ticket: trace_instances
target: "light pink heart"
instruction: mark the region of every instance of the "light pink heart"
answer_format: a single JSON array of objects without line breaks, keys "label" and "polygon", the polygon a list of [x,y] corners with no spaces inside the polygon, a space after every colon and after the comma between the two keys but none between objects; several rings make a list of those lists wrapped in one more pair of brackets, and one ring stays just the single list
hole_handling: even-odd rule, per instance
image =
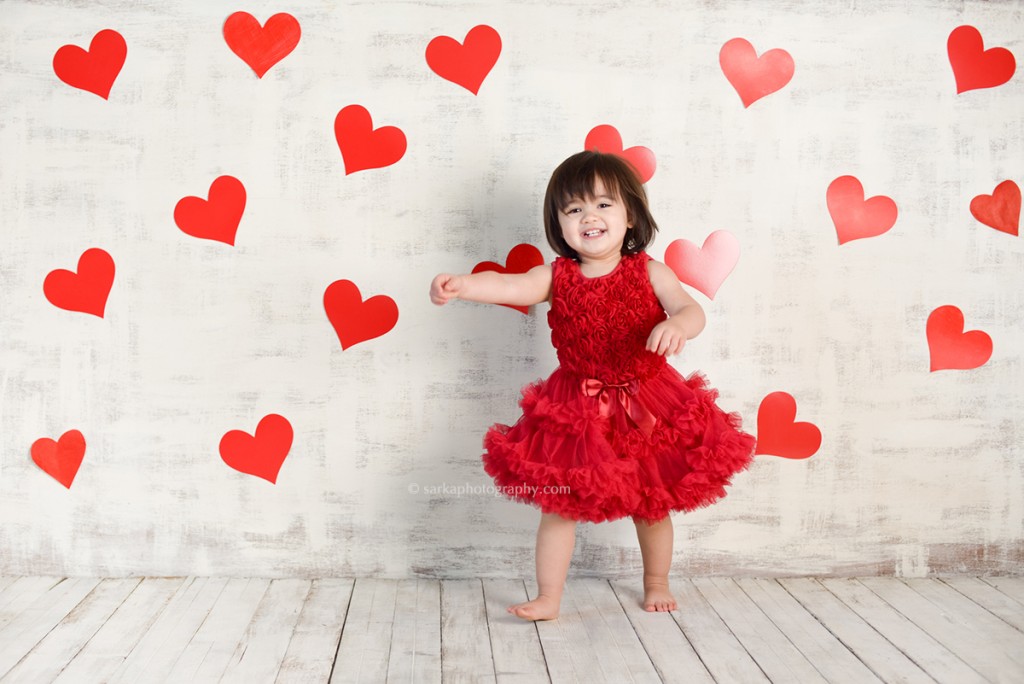
[{"label": "light pink heart", "polygon": [[738,262],[740,253],[739,240],[727,230],[718,230],[707,236],[702,248],[687,239],[678,239],[672,242],[666,250],[664,261],[675,273],[680,281],[695,288],[712,299],[722,284],[731,273]]}]

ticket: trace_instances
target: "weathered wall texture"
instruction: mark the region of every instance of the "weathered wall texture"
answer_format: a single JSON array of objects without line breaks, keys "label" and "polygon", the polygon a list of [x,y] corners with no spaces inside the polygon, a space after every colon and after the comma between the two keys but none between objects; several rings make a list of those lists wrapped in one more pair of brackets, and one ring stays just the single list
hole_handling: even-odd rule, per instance
[{"label": "weathered wall texture", "polygon": [[[516,243],[545,246],[538,208],[549,172],[599,124],[615,125],[628,145],[649,146],[659,165],[648,189],[662,231],[650,254],[661,260],[670,241],[727,229],[742,243],[740,264],[712,301],[702,295],[710,325],[673,363],[684,372],[700,368],[754,433],[761,398],[786,390],[824,434],[820,452],[802,462],[761,455],[718,506],[676,517],[678,572],[712,574],[1019,572],[1024,558],[1024,371],[1024,239],[983,226],[969,213],[970,200],[1009,178],[1024,183],[1024,78],[958,95],[945,50],[949,32],[966,23],[1024,60],[1024,10],[1017,2],[681,3],[659,2],[259,2],[243,7],[261,20],[285,10],[301,22],[302,38],[295,50],[260,79],[226,47],[221,28],[235,6],[203,2],[5,2],[0,12],[0,574],[530,575],[537,511],[493,497],[479,462],[482,432],[493,422],[515,420],[519,387],[554,368],[543,305],[525,316],[513,310],[458,302],[438,310],[425,294],[432,274],[503,258]],[[243,181],[249,197],[234,246],[187,236],[173,222],[174,205],[226,173]],[[323,290],[339,278],[395,300],[401,315],[391,333],[343,350],[323,311]],[[791,53],[797,68],[790,85],[745,109],[718,65],[719,48],[734,37]],[[423,56],[433,36],[462,37],[478,23],[498,29],[504,51],[476,96],[430,72]],[[378,126],[400,126],[409,149],[396,165],[346,175],[332,127],[336,113],[350,103],[365,106]],[[891,232],[840,246],[824,198],[830,181],[847,173],[898,204],[900,216]],[[44,298],[43,279],[93,247],[105,249],[117,264],[104,318],[58,309]],[[60,82],[50,63],[62,44],[86,45],[104,27],[124,35],[129,56],[107,100]],[[925,324],[931,310],[952,303],[995,341],[991,361],[975,370],[930,372]],[[225,466],[217,446],[228,430],[251,431],[270,412],[287,417],[296,437],[275,485]],[[641,567],[631,522],[581,526],[573,572],[619,576]],[[48,477],[30,459],[31,444],[80,429],[88,451],[70,490]]]}]

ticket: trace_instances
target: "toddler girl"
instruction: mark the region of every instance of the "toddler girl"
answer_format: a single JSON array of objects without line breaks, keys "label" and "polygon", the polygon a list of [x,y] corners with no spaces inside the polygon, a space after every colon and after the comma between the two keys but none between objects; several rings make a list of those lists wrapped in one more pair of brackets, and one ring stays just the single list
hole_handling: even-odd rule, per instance
[{"label": "toddler girl", "polygon": [[658,228],[648,209],[646,193],[631,167],[620,157],[589,151],[568,157],[553,173],[543,202],[546,239],[559,256],[551,265],[540,265],[524,274],[481,273],[466,275],[439,274],[431,283],[430,298],[438,306],[454,299],[525,306],[550,301],[548,320],[560,365],[548,378],[524,388],[520,404],[524,413],[513,426],[495,424],[485,435],[484,467],[501,489],[515,499],[538,506],[542,513],[536,541],[537,597],[507,609],[523,619],[556,619],[573,548],[577,521],[599,522],[630,516],[635,524],[643,562],[644,609],[652,612],[677,609],[667,581],[672,559],[673,528],[669,512],[707,506],[723,496],[733,474],[750,464],[755,438],[739,430],[740,419],[715,405],[716,394],[698,373],[684,379],[666,360],[702,331],[706,320],[701,306],[684,291],[672,270],[644,253]]}]

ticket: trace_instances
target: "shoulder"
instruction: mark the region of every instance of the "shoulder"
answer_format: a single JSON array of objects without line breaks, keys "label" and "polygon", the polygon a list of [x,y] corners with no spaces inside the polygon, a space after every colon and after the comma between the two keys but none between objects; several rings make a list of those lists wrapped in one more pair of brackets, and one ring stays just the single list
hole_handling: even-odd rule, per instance
[{"label": "shoulder", "polygon": [[557,256],[555,260],[550,265],[546,265],[552,274],[566,271],[572,267],[577,266],[577,262],[569,257],[561,256]]},{"label": "shoulder", "polygon": [[647,271],[652,281],[668,279],[673,280],[678,280],[673,270],[665,264],[650,257],[645,254],[647,258],[646,265]]}]

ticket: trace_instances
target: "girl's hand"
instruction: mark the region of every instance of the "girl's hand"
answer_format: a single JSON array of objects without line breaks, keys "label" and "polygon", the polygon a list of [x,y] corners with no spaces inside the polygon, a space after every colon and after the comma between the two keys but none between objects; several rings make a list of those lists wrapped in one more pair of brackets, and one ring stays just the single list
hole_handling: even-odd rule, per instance
[{"label": "girl's hand", "polygon": [[647,350],[663,356],[670,356],[680,353],[684,348],[687,338],[681,327],[669,319],[656,325],[652,330],[646,345]]},{"label": "girl's hand", "polygon": [[439,274],[433,279],[430,289],[430,299],[436,305],[443,305],[453,298],[458,298],[460,292],[463,286],[463,277],[458,275],[446,274]]}]

